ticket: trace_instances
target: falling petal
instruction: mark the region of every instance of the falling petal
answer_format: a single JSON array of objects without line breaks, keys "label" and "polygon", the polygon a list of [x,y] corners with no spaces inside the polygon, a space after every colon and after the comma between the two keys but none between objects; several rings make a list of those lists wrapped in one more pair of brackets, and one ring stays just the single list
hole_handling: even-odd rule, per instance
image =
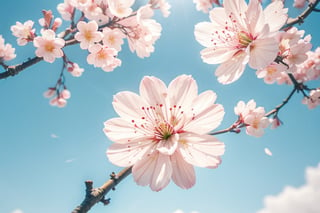
[{"label": "falling petal", "polygon": [[266,154],[270,156],[272,156],[272,152],[267,148],[264,148],[265,155]]}]

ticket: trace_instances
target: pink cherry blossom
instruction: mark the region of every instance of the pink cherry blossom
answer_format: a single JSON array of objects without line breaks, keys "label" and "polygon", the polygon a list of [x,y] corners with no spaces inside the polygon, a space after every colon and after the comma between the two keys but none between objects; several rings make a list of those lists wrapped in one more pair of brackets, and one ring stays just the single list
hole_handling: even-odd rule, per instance
[{"label": "pink cherry blossom", "polygon": [[33,43],[35,47],[37,47],[36,51],[35,52],[38,57],[43,57],[44,60],[52,64],[55,60],[55,58],[59,58],[63,56],[64,54],[61,48],[65,45],[65,41],[64,40],[60,38],[56,38],[55,32],[53,30],[49,29],[47,30],[41,30],[41,35],[43,36],[38,36],[34,38],[34,42]]},{"label": "pink cherry blossom", "polygon": [[77,29],[80,31],[75,34],[75,39],[80,42],[80,47],[83,49],[87,49],[92,45],[97,42],[101,41],[102,37],[103,37],[102,33],[98,31],[98,25],[96,21],[91,21],[87,23],[83,21],[80,21],[77,25]]},{"label": "pink cherry blossom", "polygon": [[305,54],[309,57],[301,64],[297,65],[297,69],[295,73],[294,74],[295,78],[296,76],[300,82],[303,82],[311,80],[317,80],[320,76],[320,49],[319,47],[314,51],[309,51]]},{"label": "pink cherry blossom", "polygon": [[67,68],[68,72],[70,72],[72,76],[76,77],[80,77],[84,71],[84,69],[79,67],[80,66],[76,63],[69,63]]},{"label": "pink cherry blossom", "polygon": [[151,18],[154,13],[150,6],[151,5],[146,5],[139,8],[136,16],[126,19],[120,22],[122,25],[126,27],[126,35],[128,38],[129,47],[132,52],[135,51],[140,58],[149,57],[152,52],[154,52],[154,44],[156,40],[160,38],[162,27],[161,29],[161,25]]},{"label": "pink cherry blossom", "polygon": [[1,34],[0,37],[0,62],[7,61],[14,59],[16,56],[15,52],[15,48],[12,47],[11,44],[5,44],[5,40],[3,38]]},{"label": "pink cherry blossom", "polygon": [[206,48],[201,51],[202,60],[206,63],[211,64],[221,64],[217,69],[215,73],[220,83],[229,84],[237,80],[243,74],[246,64],[255,69],[261,69],[266,67],[276,58],[278,50],[278,44],[274,37],[278,31],[287,20],[287,10],[283,8],[283,3],[280,1],[276,1],[270,4],[263,11],[260,3],[256,0],[251,0],[248,6],[244,0],[225,0],[222,8],[215,8],[210,11],[210,18],[211,22],[204,22],[198,23],[195,27],[195,36],[197,41]]},{"label": "pink cherry blossom", "polygon": [[111,14],[120,18],[126,17],[130,15],[132,12],[133,11],[131,7],[133,5],[134,1],[135,0],[107,0],[107,1],[109,8]]},{"label": "pink cherry blossom", "polygon": [[[263,78],[265,83],[270,84],[272,84],[278,81],[278,79],[280,83],[281,81],[279,80],[283,77],[282,73],[287,71],[287,67],[286,66],[282,64],[278,64],[274,62],[263,69],[258,70],[256,73],[258,78]],[[286,73],[285,74],[286,76]]]},{"label": "pink cherry blossom", "polygon": [[151,7],[155,9],[160,9],[161,12],[164,17],[168,17],[170,15],[170,11],[171,5],[165,0],[150,0],[149,3],[150,5],[151,3]]},{"label": "pink cherry blossom", "polygon": [[125,36],[119,29],[115,28],[116,29],[111,29],[107,27],[103,29],[103,38],[102,40],[104,45],[110,47],[111,47],[117,50],[117,51],[121,51],[121,45],[125,42],[122,40],[126,37]]},{"label": "pink cherry blossom", "polygon": [[49,88],[48,90],[43,93],[43,96],[46,98],[50,98],[54,96],[56,92],[56,88]]},{"label": "pink cherry blossom", "polygon": [[117,53],[116,49],[104,46],[103,46],[100,44],[95,44],[91,46],[90,45],[89,50],[90,54],[88,55],[87,60],[88,63],[93,65],[96,67],[100,67],[104,70],[107,71],[111,71],[116,67],[121,65],[121,63],[119,59],[117,57],[116,59]]},{"label": "pink cherry blossom", "polygon": [[27,44],[28,42],[32,41],[35,36],[35,29],[32,29],[33,27],[34,22],[30,20],[27,21],[23,24],[19,22],[16,22],[16,25],[11,26],[11,30],[13,35],[17,37],[17,41],[18,45],[23,46]]},{"label": "pink cherry blossom", "polygon": [[49,103],[51,104],[49,105],[60,107],[58,108],[62,108],[66,106],[67,102],[67,100],[58,96],[56,97],[55,97],[52,99],[51,99]]},{"label": "pink cherry blossom", "polygon": [[320,106],[320,88],[316,88],[318,89],[311,90],[309,94],[309,97],[305,97],[302,101],[302,103],[307,105],[309,109],[313,109],[317,107],[319,104]]},{"label": "pink cherry blossom", "polygon": [[215,4],[220,5],[220,4],[219,0],[193,0],[193,3],[197,4],[196,5],[196,9],[199,11],[203,11],[201,12],[207,13],[213,8],[213,4]]},{"label": "pink cherry blossom", "polygon": [[159,79],[155,77],[144,77],[141,82],[140,87],[140,94],[133,93],[128,91],[120,92],[114,96],[113,107],[120,117],[111,119],[105,122],[104,132],[113,143],[107,151],[107,155],[110,161],[116,165],[124,167],[132,166],[132,172],[134,180],[140,185],[149,185],[152,190],[157,191],[161,190],[169,183],[171,179],[180,187],[185,189],[192,187],[195,183],[195,172],[193,166],[212,168],[216,168],[221,162],[220,156],[224,154],[224,144],[208,133],[220,125],[224,115],[224,110],[222,106],[214,103],[216,99],[216,94],[212,91],[206,91],[198,95],[198,90],[196,82],[191,76],[181,75],[176,78],[170,83],[168,87]]},{"label": "pink cherry blossom", "polygon": [[239,116],[239,121],[246,126],[246,133],[253,136],[260,137],[264,134],[264,128],[268,127],[270,123],[269,119],[265,116],[265,111],[263,107],[256,107],[256,104],[254,100],[250,100],[246,105],[243,101],[239,101],[236,107],[234,108],[235,114]]},{"label": "pink cherry blossom", "polygon": [[59,4],[58,3],[57,9],[63,19],[69,21],[72,19],[73,11],[74,13],[74,8],[71,4],[71,1],[73,0],[64,0],[64,2]]}]

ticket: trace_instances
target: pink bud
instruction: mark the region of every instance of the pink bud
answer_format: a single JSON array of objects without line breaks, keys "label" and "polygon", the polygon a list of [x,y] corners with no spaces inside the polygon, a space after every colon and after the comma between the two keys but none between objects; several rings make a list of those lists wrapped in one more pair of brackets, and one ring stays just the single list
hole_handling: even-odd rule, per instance
[{"label": "pink bud", "polygon": [[45,94],[43,94],[45,98],[49,98],[53,97],[54,93],[55,95],[56,89],[54,88],[49,88],[48,90],[43,93]]},{"label": "pink bud", "polygon": [[60,97],[64,99],[69,99],[71,96],[71,94],[69,90],[65,89],[60,93]]}]

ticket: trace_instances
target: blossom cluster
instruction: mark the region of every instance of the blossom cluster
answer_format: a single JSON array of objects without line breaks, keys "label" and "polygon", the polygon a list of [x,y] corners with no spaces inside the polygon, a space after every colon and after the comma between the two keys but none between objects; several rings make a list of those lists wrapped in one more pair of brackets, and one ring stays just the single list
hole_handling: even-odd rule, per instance
[{"label": "blossom cluster", "polygon": [[1,35],[0,36],[0,63],[14,59],[16,56],[15,52],[15,48],[12,47],[11,44],[5,44],[5,41]]},{"label": "blossom cluster", "polygon": [[234,109],[235,114],[239,116],[238,123],[239,127],[240,126],[244,125],[246,128],[246,133],[253,136],[260,137],[264,134],[264,129],[268,127],[270,123],[270,120],[265,115],[266,113],[263,107],[256,107],[256,104],[254,100],[250,100],[246,105],[243,101],[239,101],[237,105]]},{"label": "blossom cluster", "polygon": [[[304,36],[304,31],[293,27],[282,29],[287,20],[287,10],[284,6],[282,1],[273,1],[264,10],[258,0],[250,0],[248,5],[245,1],[224,0],[223,7],[215,7],[209,12],[210,22],[201,22],[196,25],[194,32],[196,40],[205,47],[200,53],[203,61],[209,64],[220,64],[215,72],[219,82],[223,84],[229,84],[234,82],[240,78],[244,71],[247,65],[256,71],[257,77],[263,79],[265,83],[270,84],[277,82],[279,84],[293,84],[299,90],[308,90],[304,83],[311,80],[319,79],[320,75],[319,52],[319,48],[312,52],[311,35]],[[305,97],[310,101],[303,101],[303,103],[313,103],[311,97]],[[309,94],[318,93],[315,91]]]},{"label": "blossom cluster", "polygon": [[[23,23],[17,22],[11,28],[12,33],[17,39],[17,44],[21,46],[32,43],[36,49],[35,55],[47,62],[51,63],[55,62],[57,58],[62,58],[64,64],[63,68],[73,76],[77,77],[81,76],[84,70],[77,63],[73,62],[68,58],[63,49],[67,46],[72,44],[79,43],[80,48],[88,52],[87,59],[87,63],[100,68],[104,71],[108,72],[112,71],[123,62],[117,57],[126,38],[128,42],[131,52],[135,52],[139,58],[149,57],[154,50],[154,44],[160,37],[162,28],[160,24],[153,19],[154,14],[154,10],[159,9],[162,13],[164,17],[168,17],[170,13],[170,6],[166,0],[151,0],[145,5],[139,6],[137,10],[132,9],[135,5],[135,0],[64,0],[63,3],[58,4],[57,9],[63,19],[54,17],[51,11],[42,11],[43,17],[38,20],[41,27],[39,34],[36,33],[33,21],[29,20]],[[16,55],[14,53],[15,49],[9,44],[4,44],[4,39],[0,36],[0,61],[2,66],[7,67],[3,62],[13,59]],[[62,32],[57,31],[62,24],[63,20],[70,22],[70,26]],[[59,90],[55,90],[55,96],[61,99]],[[55,104],[59,106],[63,106],[66,104]]]}]

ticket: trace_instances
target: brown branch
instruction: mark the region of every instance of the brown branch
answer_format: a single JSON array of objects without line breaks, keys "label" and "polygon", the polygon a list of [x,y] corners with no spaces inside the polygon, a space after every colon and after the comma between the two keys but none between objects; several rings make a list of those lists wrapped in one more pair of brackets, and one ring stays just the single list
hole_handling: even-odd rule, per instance
[{"label": "brown branch", "polygon": [[281,28],[285,30],[291,28],[293,25],[298,24],[302,24],[307,17],[314,11],[317,11],[316,7],[320,0],[317,0],[313,3],[309,3],[309,4],[306,10],[303,11],[298,17],[294,18],[290,18],[286,21],[288,22]]},{"label": "brown branch", "polygon": [[87,181],[85,182],[86,188],[86,194],[85,198],[81,204],[74,209],[71,213],[85,213],[89,211],[96,203],[101,202],[105,204],[105,205],[109,203],[109,199],[105,199],[105,195],[119,183],[130,174],[131,174],[131,167],[127,167],[129,168],[126,168],[121,171],[116,175],[113,172],[110,179],[104,183],[101,187],[97,188],[93,188],[93,182],[91,181]]},{"label": "brown branch", "polygon": [[12,66],[8,66],[5,72],[0,73],[0,79],[3,79],[12,76],[14,76],[22,71],[27,68],[43,60],[43,58],[41,57],[34,57],[34,58],[27,60],[29,61],[24,62],[21,64],[16,65]]}]

